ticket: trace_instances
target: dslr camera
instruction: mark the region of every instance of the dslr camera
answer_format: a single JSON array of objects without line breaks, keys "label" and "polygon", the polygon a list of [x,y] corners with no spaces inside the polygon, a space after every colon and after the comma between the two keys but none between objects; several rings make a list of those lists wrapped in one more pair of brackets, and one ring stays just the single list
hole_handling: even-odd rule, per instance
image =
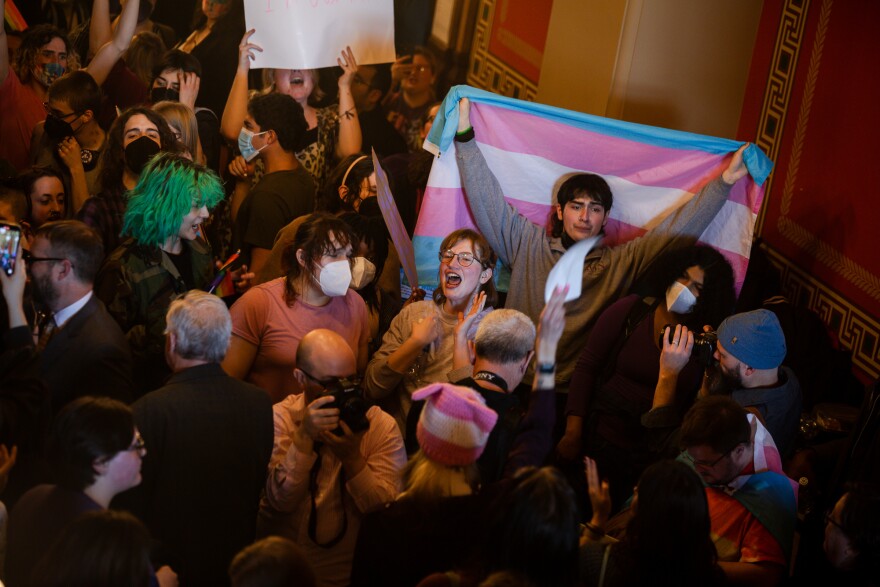
[{"label": "dslr camera", "polygon": [[[702,332],[697,333],[692,331],[694,335],[694,345],[692,351],[692,356],[696,357],[699,363],[706,367],[713,366],[716,362],[714,356],[717,346],[718,337],[716,331]],[[668,341],[672,343],[675,327],[675,325],[665,324],[659,338],[660,347],[662,348],[665,329],[670,328]]]},{"label": "dslr camera", "polygon": [[[369,406],[364,398],[364,394],[359,381],[355,379],[342,377],[336,378],[326,386],[327,394],[334,398],[333,406],[340,410],[339,418],[355,433],[365,430],[369,428],[369,421],[366,415]],[[340,425],[332,432],[340,437],[344,434]]]}]

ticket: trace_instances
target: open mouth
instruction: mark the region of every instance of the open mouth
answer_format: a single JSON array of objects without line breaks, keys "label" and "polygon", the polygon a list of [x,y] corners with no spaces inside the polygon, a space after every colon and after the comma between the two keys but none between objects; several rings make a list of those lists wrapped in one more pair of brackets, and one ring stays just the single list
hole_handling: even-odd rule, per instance
[{"label": "open mouth", "polygon": [[304,82],[304,77],[301,73],[297,72],[291,75],[290,82],[291,85],[302,85]]},{"label": "open mouth", "polygon": [[445,285],[450,288],[454,288],[461,284],[462,279],[461,275],[454,272],[448,271],[445,275]]}]

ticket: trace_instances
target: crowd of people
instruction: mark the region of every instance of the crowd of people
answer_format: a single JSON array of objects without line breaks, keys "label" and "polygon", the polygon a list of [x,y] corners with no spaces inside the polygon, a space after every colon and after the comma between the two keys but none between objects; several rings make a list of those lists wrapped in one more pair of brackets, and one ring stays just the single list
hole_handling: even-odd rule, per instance
[{"label": "crowd of people", "polygon": [[[756,307],[737,312],[733,268],[722,253],[697,241],[747,174],[742,148],[730,156],[722,173],[641,236],[621,245],[595,247],[584,260],[581,295],[566,303],[567,287],[544,297],[547,274],[572,245],[603,234],[615,196],[602,176],[576,172],[559,185],[547,226],[536,226],[508,203],[476,140],[467,99],[461,99],[454,149],[475,226],[448,233],[437,250],[437,288],[401,297],[401,262],[379,204],[375,152],[411,236],[432,158],[420,149],[436,113],[442,61],[428,48],[409,49],[392,64],[361,64],[350,47],[338,47],[337,68],[251,70],[259,46],[245,27],[243,0],[201,0],[187,35],[150,19],[157,0],[96,0],[74,31],[39,23],[15,37],[0,29],[0,221],[21,240],[5,253],[0,279],[0,579],[11,587],[70,585],[394,586],[781,585],[796,567],[805,496],[786,468],[803,444],[798,427],[804,403],[796,372],[788,366],[786,335],[774,311]],[[876,585],[880,573],[880,488],[862,483],[828,489],[824,544],[828,577],[845,584]],[[499,261],[511,271],[508,291],[497,291]]]}]

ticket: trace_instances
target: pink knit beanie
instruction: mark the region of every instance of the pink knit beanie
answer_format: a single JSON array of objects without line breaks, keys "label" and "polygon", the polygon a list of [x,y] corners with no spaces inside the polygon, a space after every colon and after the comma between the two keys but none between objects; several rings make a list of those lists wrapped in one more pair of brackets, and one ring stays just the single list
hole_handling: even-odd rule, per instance
[{"label": "pink knit beanie", "polygon": [[416,391],[412,397],[414,401],[426,400],[417,427],[417,438],[424,455],[441,464],[451,466],[464,466],[475,462],[482,453],[486,445],[489,435],[497,420],[497,414],[485,405],[483,398],[474,390],[445,383],[437,383]]}]

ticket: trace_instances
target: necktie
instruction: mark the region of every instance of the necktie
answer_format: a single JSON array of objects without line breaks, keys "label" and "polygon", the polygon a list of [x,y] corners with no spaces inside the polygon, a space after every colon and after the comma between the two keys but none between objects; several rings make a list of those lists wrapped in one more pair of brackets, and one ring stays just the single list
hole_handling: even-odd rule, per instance
[{"label": "necktie", "polygon": [[37,346],[37,351],[42,352],[55,332],[57,327],[54,316],[49,315],[41,326]]}]

